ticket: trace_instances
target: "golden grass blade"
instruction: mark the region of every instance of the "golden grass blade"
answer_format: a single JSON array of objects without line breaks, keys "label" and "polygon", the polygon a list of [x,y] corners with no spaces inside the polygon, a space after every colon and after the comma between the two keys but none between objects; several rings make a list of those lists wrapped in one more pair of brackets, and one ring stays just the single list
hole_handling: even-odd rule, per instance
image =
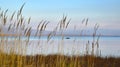
[{"label": "golden grass blade", "polygon": [[31,27],[30,27],[27,32],[26,35],[26,36],[30,36],[31,32]]},{"label": "golden grass blade", "polygon": [[21,7],[19,11],[19,14],[21,14],[24,6],[26,4],[24,3]]},{"label": "golden grass blade", "polygon": [[85,21],[85,17],[82,21],[82,25]]},{"label": "golden grass blade", "polygon": [[37,27],[37,29],[39,29],[41,24],[42,24],[43,20],[42,19]]},{"label": "golden grass blade", "polygon": [[85,23],[86,27],[88,23],[88,17],[86,20],[86,25]]},{"label": "golden grass blade", "polygon": [[12,17],[11,15],[10,21],[12,21],[14,16],[16,12],[13,12]]},{"label": "golden grass blade", "polygon": [[28,25],[30,23],[31,19],[31,17],[29,17],[28,21]]},{"label": "golden grass blade", "polygon": [[40,29],[40,32],[43,31],[46,21],[44,21]]},{"label": "golden grass blade", "polygon": [[20,23],[20,19],[17,24],[17,27],[15,28],[18,28]]},{"label": "golden grass blade", "polygon": [[10,24],[8,28],[8,32],[11,28],[12,24]]},{"label": "golden grass blade", "polygon": [[3,24],[5,25],[7,21],[7,17],[4,17],[3,20]]},{"label": "golden grass blade", "polygon": [[3,12],[5,11],[2,11],[0,15],[0,17],[3,17]]},{"label": "golden grass blade", "polygon": [[67,22],[66,27],[67,28],[71,20],[71,19]]},{"label": "golden grass blade", "polygon": [[45,30],[47,26],[50,22],[47,22],[44,26],[44,30]]},{"label": "golden grass blade", "polygon": [[25,35],[26,33],[28,28],[26,28],[24,32]]},{"label": "golden grass blade", "polygon": [[49,42],[52,36],[51,37],[52,33],[51,31],[48,35],[47,40],[47,42]]},{"label": "golden grass blade", "polygon": [[37,31],[36,31],[35,35],[36,37],[39,31],[39,29],[41,25],[43,22],[43,20],[41,20],[37,27]]},{"label": "golden grass blade", "polygon": [[9,9],[5,10],[4,15],[5,18],[6,16],[6,15],[8,11],[8,10]]}]

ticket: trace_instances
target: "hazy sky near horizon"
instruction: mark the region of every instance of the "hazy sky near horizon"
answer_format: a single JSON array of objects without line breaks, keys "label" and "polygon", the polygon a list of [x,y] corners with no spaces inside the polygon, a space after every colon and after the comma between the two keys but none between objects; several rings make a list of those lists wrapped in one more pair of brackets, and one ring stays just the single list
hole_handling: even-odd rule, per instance
[{"label": "hazy sky near horizon", "polygon": [[[118,32],[118,34],[120,34],[120,32],[119,33],[118,31],[120,31],[120,4],[120,0],[0,0],[0,7],[3,9],[9,9],[10,12],[13,12],[19,9],[23,3],[26,3],[24,7],[24,8],[23,12],[24,16],[28,17],[31,16],[33,21],[32,21],[34,26],[34,23],[38,22],[42,19],[47,20],[51,22],[57,23],[57,21],[59,21],[62,17],[64,13],[66,15],[69,16],[67,17],[72,19],[71,22],[74,26],[74,24],[79,25],[81,22],[83,18],[89,18],[89,25],[87,26],[93,27],[94,24],[97,23],[100,25],[101,29],[108,29],[112,31],[112,30],[116,30],[116,32]],[[53,23],[51,26],[51,28],[53,24],[54,25]],[[72,25],[71,26],[72,28]]]}]

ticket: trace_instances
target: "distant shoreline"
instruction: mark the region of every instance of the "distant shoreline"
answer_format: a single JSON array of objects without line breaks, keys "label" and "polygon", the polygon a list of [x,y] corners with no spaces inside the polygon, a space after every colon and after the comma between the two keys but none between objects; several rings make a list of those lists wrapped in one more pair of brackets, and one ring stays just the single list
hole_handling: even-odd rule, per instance
[{"label": "distant shoreline", "polygon": [[[64,35],[65,38],[66,36],[69,37],[74,37],[72,36],[79,37],[77,36],[84,37],[93,37],[93,35]],[[104,37],[120,37],[119,35],[97,35],[94,37],[99,37],[97,36]],[[19,34],[0,34],[0,38],[2,36],[13,36],[14,37],[19,36],[21,35]],[[40,35],[43,36],[49,36],[47,35]],[[60,35],[54,35],[57,36],[62,36]],[[33,37],[35,35],[30,35]],[[20,36],[25,36],[26,35],[22,35]],[[36,35],[35,37],[37,37]]]}]

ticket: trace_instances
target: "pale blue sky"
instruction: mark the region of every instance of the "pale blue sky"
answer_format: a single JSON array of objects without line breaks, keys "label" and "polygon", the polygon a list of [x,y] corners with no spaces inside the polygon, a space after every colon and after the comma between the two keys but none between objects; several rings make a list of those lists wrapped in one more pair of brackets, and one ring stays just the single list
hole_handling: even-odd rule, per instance
[{"label": "pale blue sky", "polygon": [[[55,23],[60,20],[60,19],[63,15],[64,14],[68,16],[68,17],[72,19],[71,23],[73,24],[77,24],[78,25],[81,21],[83,18],[87,18],[88,16],[89,20],[90,25],[88,25],[93,27],[93,24],[97,23],[100,24],[101,28],[106,29],[108,29],[120,31],[120,0],[0,0],[0,7],[3,9],[9,9],[10,12],[14,11],[19,9],[23,3],[26,3],[24,9],[23,14],[27,17],[31,16],[34,23],[40,21],[42,19],[48,20]],[[118,33],[119,35],[120,33],[120,32]]]}]

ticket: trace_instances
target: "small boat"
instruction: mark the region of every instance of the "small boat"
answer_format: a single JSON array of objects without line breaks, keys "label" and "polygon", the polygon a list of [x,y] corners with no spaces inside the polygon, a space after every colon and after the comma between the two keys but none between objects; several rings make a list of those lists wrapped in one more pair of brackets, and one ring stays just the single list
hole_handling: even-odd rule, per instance
[{"label": "small boat", "polygon": [[68,37],[66,37],[66,39],[71,39]]}]

